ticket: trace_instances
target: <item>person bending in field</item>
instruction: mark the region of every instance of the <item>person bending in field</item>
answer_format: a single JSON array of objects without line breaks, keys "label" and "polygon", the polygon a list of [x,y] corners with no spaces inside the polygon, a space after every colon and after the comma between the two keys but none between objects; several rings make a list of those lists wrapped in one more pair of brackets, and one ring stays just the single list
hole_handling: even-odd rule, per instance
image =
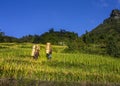
[{"label": "person bending in field", "polygon": [[33,45],[32,54],[33,59],[38,59],[40,49],[39,45]]},{"label": "person bending in field", "polygon": [[46,46],[46,55],[47,59],[51,59],[52,57],[52,48],[51,43],[47,43]]}]

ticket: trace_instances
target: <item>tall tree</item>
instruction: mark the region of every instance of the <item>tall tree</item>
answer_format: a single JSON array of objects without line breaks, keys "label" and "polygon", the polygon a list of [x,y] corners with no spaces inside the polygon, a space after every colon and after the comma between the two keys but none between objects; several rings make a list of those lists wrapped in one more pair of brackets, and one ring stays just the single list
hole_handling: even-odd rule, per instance
[{"label": "tall tree", "polygon": [[110,36],[108,39],[108,41],[106,47],[107,54],[112,55],[110,56],[120,57],[120,53],[119,52],[120,50],[118,44],[117,46],[117,42],[113,36]]}]

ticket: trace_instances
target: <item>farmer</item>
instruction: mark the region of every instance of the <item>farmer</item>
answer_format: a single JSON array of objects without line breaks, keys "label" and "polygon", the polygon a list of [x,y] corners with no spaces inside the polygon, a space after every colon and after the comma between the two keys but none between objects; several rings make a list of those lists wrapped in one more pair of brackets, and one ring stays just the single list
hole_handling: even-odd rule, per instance
[{"label": "farmer", "polygon": [[46,45],[46,55],[47,59],[51,59],[52,57],[52,48],[51,43],[48,42]]},{"label": "farmer", "polygon": [[33,45],[32,54],[32,56],[34,59],[38,59],[40,49],[39,45]]}]

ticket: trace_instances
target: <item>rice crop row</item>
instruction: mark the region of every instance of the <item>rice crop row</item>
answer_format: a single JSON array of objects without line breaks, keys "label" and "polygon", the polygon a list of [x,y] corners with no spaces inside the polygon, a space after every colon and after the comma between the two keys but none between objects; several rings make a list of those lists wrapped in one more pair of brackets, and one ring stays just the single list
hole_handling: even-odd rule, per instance
[{"label": "rice crop row", "polygon": [[51,60],[47,60],[45,53],[45,45],[41,45],[40,54],[39,58],[36,60],[34,60],[31,56],[32,44],[26,43],[21,44],[13,43],[1,43],[0,46],[0,78],[6,78],[25,79],[37,80],[48,81],[56,81],[60,82],[64,81],[69,82],[80,82],[84,81],[91,82],[102,82],[106,83],[109,82],[116,83],[120,83],[120,59],[106,56],[94,55],[79,53],[75,54],[63,53],[60,52],[66,47],[58,46],[53,46],[53,51],[52,58]]}]

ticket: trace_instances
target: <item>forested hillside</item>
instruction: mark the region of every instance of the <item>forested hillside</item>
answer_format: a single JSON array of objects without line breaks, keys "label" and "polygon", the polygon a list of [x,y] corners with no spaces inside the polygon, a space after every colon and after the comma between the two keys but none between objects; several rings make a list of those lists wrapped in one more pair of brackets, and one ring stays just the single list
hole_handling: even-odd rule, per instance
[{"label": "forested hillside", "polygon": [[77,33],[64,30],[65,29],[60,29],[60,31],[55,31],[54,28],[52,28],[47,32],[42,33],[44,34],[27,35],[20,38],[10,37],[11,36],[6,36],[5,33],[0,30],[0,42],[16,42],[21,43],[25,42],[34,43],[40,43],[45,44],[46,42],[50,42],[55,45],[67,45],[68,47],[69,48],[65,49],[65,52],[83,52],[88,53],[103,54],[101,55],[105,54],[106,56],[106,54],[117,57],[120,57],[120,10],[116,9],[115,9],[110,13],[110,17],[109,17],[102,22],[101,23],[101,24],[96,27],[96,28],[89,32],[86,31],[86,33],[79,37]]},{"label": "forested hillside", "polygon": [[[97,27],[90,32],[89,33],[89,37],[91,38],[88,38],[92,40],[89,40],[89,42],[94,43],[105,43],[103,42],[107,41],[107,39],[111,36],[117,40],[118,41],[120,41],[120,10],[116,9],[112,11],[109,18],[105,19],[102,24],[98,25]],[[86,35],[88,35],[87,33]]]},{"label": "forested hillside", "polygon": [[18,42],[19,40],[15,37],[13,37],[5,35],[5,33],[0,30],[0,43],[3,42]]},{"label": "forested hillside", "polygon": [[100,50],[97,50],[101,53],[108,54],[112,56],[120,57],[120,10],[116,9],[112,10],[112,11],[109,18],[105,19],[102,24],[98,25],[96,28],[89,32],[85,32],[87,33],[82,36],[83,41],[87,44],[93,44],[97,45],[97,48],[98,46]]},{"label": "forested hillside", "polygon": [[72,41],[77,38],[78,38],[78,34],[73,32],[67,31],[63,29],[62,29],[59,31],[54,31],[54,28],[51,28],[49,31],[44,33],[40,35],[28,35],[23,37],[19,39],[21,43],[22,42],[27,42],[36,43],[40,43],[45,44],[47,42],[51,42],[52,44],[59,45],[64,45],[71,41]]}]

